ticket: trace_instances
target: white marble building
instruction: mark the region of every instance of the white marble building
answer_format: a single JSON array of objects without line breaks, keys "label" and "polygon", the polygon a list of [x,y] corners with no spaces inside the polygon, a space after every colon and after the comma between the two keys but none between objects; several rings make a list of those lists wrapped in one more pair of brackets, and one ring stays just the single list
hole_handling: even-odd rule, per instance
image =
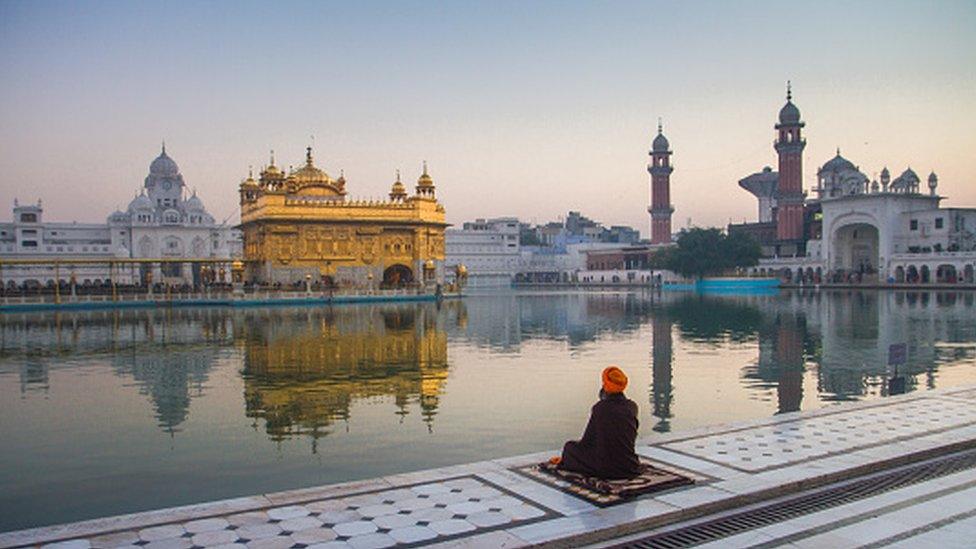
[{"label": "white marble building", "polygon": [[519,239],[519,219],[512,217],[501,217],[490,219],[481,219],[463,224],[461,229],[447,229],[445,233],[446,269],[451,270],[459,264],[465,265],[468,271],[468,286],[509,286],[521,265],[521,249]]},{"label": "white marble building", "polygon": [[887,167],[881,173],[880,181],[870,181],[853,163],[842,157],[839,153],[817,171],[816,196],[807,206],[819,207],[819,228],[815,227],[818,237],[807,241],[806,257],[764,259],[752,272],[788,277],[792,280],[814,280],[830,273],[855,274],[865,281],[928,283],[973,283],[976,266],[976,208],[942,208],[939,203],[945,198],[937,194],[938,178],[934,172],[927,179],[928,193],[923,192],[917,175],[910,167],[892,181]]},{"label": "white marble building", "polygon": [[[108,284],[113,276],[117,283],[128,284],[144,279],[148,267],[116,267],[115,273],[110,273],[109,261],[121,259],[225,259],[239,257],[241,253],[240,233],[225,221],[218,223],[194,192],[189,194],[178,166],[166,153],[164,146],[160,155],[152,162],[142,190],[129,204],[126,210],[113,212],[104,224],[44,222],[42,202],[29,205],[15,203],[12,222],[0,224],[0,259],[21,259],[48,262],[52,265],[6,265],[0,273],[4,284],[53,285],[56,277],[68,282],[73,274],[77,284]],[[153,281],[175,284],[199,282],[199,266],[189,263],[171,263],[153,266]],[[105,260],[104,263],[64,266],[56,270],[53,265],[57,260]]]}]

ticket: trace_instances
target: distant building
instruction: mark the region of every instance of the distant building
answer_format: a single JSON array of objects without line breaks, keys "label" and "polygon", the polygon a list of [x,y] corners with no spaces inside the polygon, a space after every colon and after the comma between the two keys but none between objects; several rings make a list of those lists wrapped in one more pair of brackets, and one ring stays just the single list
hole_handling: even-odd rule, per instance
[{"label": "distant building", "polygon": [[469,286],[509,286],[519,269],[521,261],[520,230],[521,223],[513,216],[488,219],[479,219],[473,222],[465,222],[460,229],[454,228],[445,230],[445,266],[449,270],[461,264],[467,267]]},{"label": "distant building", "polygon": [[585,270],[581,270],[577,275],[578,282],[584,284],[599,285],[608,284],[646,285],[650,286],[655,280],[655,274],[651,267],[651,258],[655,252],[655,248],[646,245],[642,246],[631,246],[588,250],[585,255],[586,259]]},{"label": "distant building", "polygon": [[[111,231],[132,258],[189,259],[228,259],[242,256],[240,232],[225,223],[218,223],[194,192],[189,192],[176,162],[167,155],[164,145],[161,153],[151,164],[141,192],[130,203],[126,211],[116,211],[108,217],[108,224]],[[153,280],[173,284],[201,284],[200,263],[164,263],[154,268]],[[145,266],[143,276],[150,267]]]},{"label": "distant building", "polygon": [[779,156],[779,172],[774,172],[769,168],[740,180],[739,185],[755,195],[759,202],[759,222],[728,225],[728,231],[750,234],[760,242],[764,256],[759,265],[751,270],[752,274],[778,276],[793,282],[844,281],[930,283],[973,283],[976,266],[976,208],[940,208],[942,197],[937,194],[938,178],[934,172],[927,177],[928,193],[923,191],[920,177],[909,167],[893,181],[886,166],[881,172],[879,181],[870,181],[856,165],[838,153],[817,170],[815,197],[807,198],[801,187],[802,175],[801,154],[806,142],[800,134],[804,124],[788,89],[786,105],[780,110],[775,148]]},{"label": "distant building", "polygon": [[[177,165],[166,153],[164,146],[160,155],[152,162],[142,190],[130,203],[126,210],[112,213],[105,224],[44,222],[42,202],[25,205],[15,202],[12,223],[0,224],[0,258],[31,260],[50,264],[6,266],[0,274],[5,284],[53,286],[56,278],[69,283],[72,278],[80,285],[98,285],[116,283],[131,284],[145,280],[150,272],[152,281],[176,284],[197,284],[201,282],[199,265],[190,263],[169,263],[153,266],[109,268],[111,260],[140,258],[153,259],[226,259],[240,256],[240,233],[225,223],[218,224],[194,192],[187,197],[186,185]],[[105,260],[101,263],[67,266],[56,270],[53,264],[58,260]]]}]

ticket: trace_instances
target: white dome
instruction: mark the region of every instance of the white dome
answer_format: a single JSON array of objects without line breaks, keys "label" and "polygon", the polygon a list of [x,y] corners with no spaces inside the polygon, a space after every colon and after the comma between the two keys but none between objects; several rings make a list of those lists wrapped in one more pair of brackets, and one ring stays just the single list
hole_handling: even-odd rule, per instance
[{"label": "white dome", "polygon": [[151,200],[144,194],[140,194],[133,199],[128,206],[128,211],[133,212],[137,210],[152,210],[153,206]]},{"label": "white dome", "polygon": [[153,160],[150,166],[150,175],[163,176],[175,176],[179,175],[179,169],[175,161],[166,154],[165,147],[164,145],[162,151],[157,158]]},{"label": "white dome", "polygon": [[205,208],[201,200],[194,194],[185,202],[185,207],[188,211],[199,212],[205,212]]}]

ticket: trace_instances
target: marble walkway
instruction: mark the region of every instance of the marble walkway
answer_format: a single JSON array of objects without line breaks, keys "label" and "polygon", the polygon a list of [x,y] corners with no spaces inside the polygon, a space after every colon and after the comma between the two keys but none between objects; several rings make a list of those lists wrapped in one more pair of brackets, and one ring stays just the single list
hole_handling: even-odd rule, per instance
[{"label": "marble walkway", "polygon": [[[552,454],[526,455],[348,483],[236,499],[0,534],[0,548],[28,546],[82,549],[120,547],[158,549],[238,548],[242,549],[369,548],[400,546],[476,547],[575,546],[594,543],[732,509],[802,490],[976,446],[976,385],[910,394],[877,401],[833,406],[816,411],[787,414],[761,420],[652,437],[641,444],[637,452],[663,466],[696,478],[696,483],[602,509],[517,471]],[[759,529],[717,542],[715,546],[787,545],[804,546],[915,546],[971,539],[976,523],[976,470],[969,470],[885,494],[872,506],[872,498],[794,520]],[[899,525],[901,534],[872,538],[864,532],[891,531],[891,524]]]}]

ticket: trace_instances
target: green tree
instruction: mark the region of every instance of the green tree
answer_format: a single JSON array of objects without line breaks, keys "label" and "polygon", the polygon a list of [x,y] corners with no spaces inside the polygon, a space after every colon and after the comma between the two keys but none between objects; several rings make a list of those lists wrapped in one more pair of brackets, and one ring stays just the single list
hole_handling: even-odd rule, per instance
[{"label": "green tree", "polygon": [[760,245],[747,234],[735,233],[728,235],[718,228],[695,228],[682,230],[678,237],[676,245],[659,251],[652,260],[652,266],[673,271],[685,277],[698,279],[711,275],[718,275],[738,267],[747,267],[756,265],[761,254]]}]

